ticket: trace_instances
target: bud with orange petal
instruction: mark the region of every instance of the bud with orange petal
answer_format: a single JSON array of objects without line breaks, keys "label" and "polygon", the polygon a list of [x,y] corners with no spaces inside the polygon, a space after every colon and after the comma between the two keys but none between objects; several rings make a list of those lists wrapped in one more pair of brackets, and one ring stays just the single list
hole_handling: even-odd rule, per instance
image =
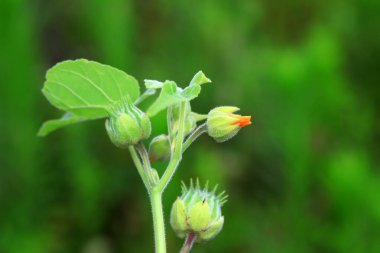
[{"label": "bud with orange petal", "polygon": [[241,128],[251,124],[251,116],[242,116],[234,113],[240,110],[238,107],[225,106],[215,108],[209,112],[206,124],[207,124],[208,134],[218,142],[223,142],[231,138],[237,134]]}]

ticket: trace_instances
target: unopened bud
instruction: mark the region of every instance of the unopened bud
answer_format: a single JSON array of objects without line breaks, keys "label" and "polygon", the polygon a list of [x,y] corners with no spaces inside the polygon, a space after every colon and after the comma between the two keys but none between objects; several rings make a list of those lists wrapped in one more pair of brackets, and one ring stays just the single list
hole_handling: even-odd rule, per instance
[{"label": "unopened bud", "polygon": [[149,157],[151,162],[164,161],[170,160],[169,159],[171,154],[170,141],[168,136],[164,134],[157,136],[151,141],[149,148]]},{"label": "unopened bud", "polygon": [[117,146],[123,148],[133,145],[140,141],[149,137],[151,130],[151,124],[149,119],[146,114],[139,109],[128,99],[124,99],[124,100],[110,109],[110,117],[106,121],[105,126],[108,134],[112,142]]},{"label": "unopened bud", "polygon": [[178,237],[183,238],[190,233],[195,234],[197,238],[197,242],[200,242],[209,240],[216,236],[222,229],[224,222],[224,218],[221,213],[221,207],[226,201],[227,196],[222,193],[217,196],[215,194],[216,186],[212,192],[208,192],[207,183],[205,189],[201,189],[199,185],[198,179],[195,187],[192,181],[191,182],[189,190],[183,183],[182,190],[182,196],[177,198],[173,205],[171,212],[170,221],[172,227]]},{"label": "unopened bud", "polygon": [[219,107],[215,108],[209,112],[206,124],[207,124],[208,134],[218,142],[223,142],[231,138],[237,134],[241,128],[251,124],[251,116],[243,116],[233,113],[238,111],[240,109],[237,107],[228,106]]}]

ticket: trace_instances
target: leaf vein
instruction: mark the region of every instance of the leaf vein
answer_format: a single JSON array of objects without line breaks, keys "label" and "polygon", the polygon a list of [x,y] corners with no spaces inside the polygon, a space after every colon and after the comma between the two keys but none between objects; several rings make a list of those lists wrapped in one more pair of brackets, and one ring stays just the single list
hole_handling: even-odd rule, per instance
[{"label": "leaf vein", "polygon": [[89,106],[91,105],[87,100],[82,97],[70,88],[65,84],[61,82],[57,81],[51,81],[49,82],[55,83],[59,85],[60,85],[66,89],[72,94],[79,99],[84,103]]},{"label": "leaf vein", "polygon": [[110,70],[110,69],[107,68],[107,71],[110,75],[112,80],[113,80],[117,88],[120,95],[120,100],[123,96],[119,83],[114,77],[112,73],[110,73]]},{"label": "leaf vein", "polygon": [[58,71],[70,73],[75,75],[81,78],[89,83],[95,88],[111,103],[115,102],[98,86],[90,79],[87,78],[80,73],[72,70],[66,69],[58,69]]}]

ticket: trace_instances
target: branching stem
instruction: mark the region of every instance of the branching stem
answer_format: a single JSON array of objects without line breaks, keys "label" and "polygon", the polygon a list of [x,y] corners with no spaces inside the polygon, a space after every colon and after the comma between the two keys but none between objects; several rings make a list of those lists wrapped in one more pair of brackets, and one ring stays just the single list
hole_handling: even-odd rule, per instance
[{"label": "branching stem", "polygon": [[[144,183],[149,193],[152,210],[154,230],[155,246],[155,253],[166,253],[165,228],[162,201],[162,193],[175,172],[178,165],[182,158],[184,133],[184,130],[186,103],[182,102],[180,105],[179,126],[178,131],[175,137],[175,143],[174,150],[168,165],[161,179],[156,183],[153,178],[148,154],[145,147],[142,142],[141,142],[134,146],[130,146],[129,149],[133,160]],[[136,151],[136,150],[137,149],[141,157],[141,161]],[[188,145],[192,144],[190,141]]]}]

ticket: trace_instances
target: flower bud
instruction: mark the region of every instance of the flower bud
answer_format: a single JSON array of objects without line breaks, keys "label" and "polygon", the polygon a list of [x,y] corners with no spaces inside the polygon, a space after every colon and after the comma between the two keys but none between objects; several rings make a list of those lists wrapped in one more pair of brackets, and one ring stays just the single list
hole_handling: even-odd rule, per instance
[{"label": "flower bud", "polygon": [[141,140],[148,138],[150,136],[151,128],[151,124],[148,116],[135,106],[133,104],[129,99],[123,99],[123,101],[111,108],[109,112],[110,116],[106,121],[105,125],[106,129],[111,141],[117,146],[121,148],[124,148],[135,144]]},{"label": "flower bud", "polygon": [[221,106],[223,107],[218,107],[211,110],[208,115],[206,124],[208,129],[208,134],[218,142],[223,142],[231,138],[237,134],[241,128],[251,124],[251,116],[243,116],[232,113],[239,111],[240,109],[236,107],[228,106]]},{"label": "flower bud", "polygon": [[217,186],[212,192],[208,192],[207,183],[205,189],[200,189],[199,183],[198,179],[195,188],[192,181],[191,181],[189,190],[183,183],[181,197],[177,198],[172,207],[170,218],[171,225],[178,237],[183,238],[190,233],[197,235],[197,242],[200,242],[209,240],[216,236],[222,229],[224,222],[224,218],[221,213],[221,207],[226,202],[227,196],[225,196],[223,192],[217,196],[215,194]]},{"label": "flower bud", "polygon": [[151,142],[149,148],[149,157],[151,162],[164,161],[165,161],[169,160],[171,153],[170,143],[169,138],[167,135],[163,134],[162,135],[156,136]]}]

